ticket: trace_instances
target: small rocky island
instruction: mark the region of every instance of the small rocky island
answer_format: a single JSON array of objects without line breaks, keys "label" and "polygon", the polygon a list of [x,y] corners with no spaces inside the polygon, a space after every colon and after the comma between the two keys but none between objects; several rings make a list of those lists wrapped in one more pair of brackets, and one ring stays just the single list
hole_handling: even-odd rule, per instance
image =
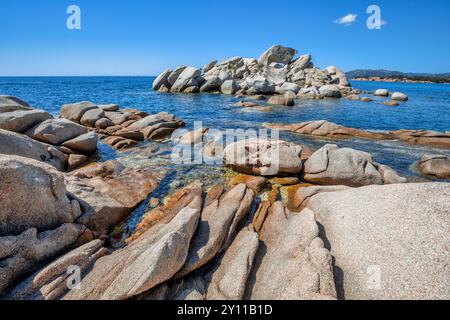
[{"label": "small rocky island", "polygon": [[[230,95],[235,95],[240,98],[248,97],[254,100],[267,100],[268,105],[289,106],[295,106],[295,99],[311,99],[340,98],[345,97],[351,100],[359,100],[363,102],[372,102],[370,97],[361,97],[360,94],[369,93],[352,88],[344,72],[334,66],[329,66],[324,71],[314,66],[311,54],[302,55],[296,58],[297,50],[279,45],[274,45],[266,51],[257,59],[251,58],[233,57],[221,62],[215,60],[207,64],[201,69],[190,66],[180,66],[173,70],[169,69],[162,72],[153,82],[153,89],[165,93],[220,93]],[[396,107],[409,99],[405,94],[398,92],[391,93],[385,89],[381,89],[374,95],[392,99],[384,101],[384,105]],[[242,101],[238,106],[245,107],[264,112],[271,111],[270,107],[257,105],[251,102]]]},{"label": "small rocky island", "polygon": [[194,67],[181,66],[173,70],[166,70],[157,77],[153,84],[153,89],[163,92],[189,93],[208,92],[215,92],[232,95],[271,95],[272,104],[291,105],[296,97],[303,98],[319,99],[327,97],[338,98],[342,96],[359,92],[352,89],[344,73],[333,65],[324,70],[314,67],[311,55],[307,54],[294,59],[297,54],[297,50],[278,45],[274,45],[262,54],[259,59],[234,57],[221,62],[213,61],[207,64],[201,70]]},{"label": "small rocky island", "polygon": [[[248,139],[220,147],[221,161],[218,181],[211,185],[196,179],[161,196],[156,192],[172,169],[151,161],[155,154],[147,145],[151,142],[167,147],[171,134],[185,126],[184,121],[169,113],[148,114],[137,109],[124,109],[117,105],[80,102],[62,105],[58,119],[15,97],[0,95],[0,300],[158,300],[363,299],[450,299],[448,228],[450,224],[450,176],[450,157],[440,154],[429,154],[417,160],[417,170],[423,174],[423,180],[404,177],[369,153],[336,145],[342,139],[394,140],[446,150],[450,149],[450,134],[445,132],[403,130],[388,132],[375,132],[347,127],[324,120],[287,124],[266,124],[271,128],[298,134],[299,143],[267,139]],[[359,99],[359,91],[351,88],[343,73],[333,66],[321,71],[313,67],[309,54],[294,59],[297,51],[274,45],[258,59],[233,58],[221,63],[212,62],[201,70],[190,67],[167,70],[154,81],[154,89],[163,92],[218,92],[246,97],[240,104],[245,107],[269,95],[269,104],[289,106],[297,99],[340,98]],[[135,165],[116,160],[98,161],[99,147],[110,146],[118,153],[142,154],[148,161]],[[184,145],[200,144],[204,151],[218,150],[205,129],[185,133],[179,140]],[[314,151],[300,143],[302,136],[322,137],[330,140]],[[122,228],[138,207],[148,202],[145,211],[132,231]],[[409,99],[405,95],[379,90],[376,95],[403,102]],[[69,286],[74,265],[82,277],[76,290]],[[247,150],[236,158],[235,150]]]}]

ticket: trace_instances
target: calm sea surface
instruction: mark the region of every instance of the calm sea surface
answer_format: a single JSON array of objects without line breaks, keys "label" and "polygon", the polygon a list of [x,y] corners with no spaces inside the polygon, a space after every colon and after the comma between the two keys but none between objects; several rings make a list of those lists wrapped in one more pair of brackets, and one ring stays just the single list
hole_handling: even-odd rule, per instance
[{"label": "calm sea surface", "polygon": [[[153,77],[0,77],[0,95],[11,95],[19,97],[29,103],[34,107],[43,109],[57,116],[61,105],[80,101],[92,101],[99,104],[116,103],[125,108],[135,108],[151,113],[164,111],[169,112],[186,121],[188,128],[192,127],[194,121],[202,121],[204,127],[223,129],[230,128],[259,128],[264,123],[293,123],[314,120],[327,120],[350,127],[374,130],[419,129],[442,131],[450,131],[450,85],[359,82],[352,82],[355,88],[371,91],[381,88],[403,92],[409,96],[409,101],[396,108],[384,106],[381,99],[376,98],[370,103],[341,99],[298,101],[295,107],[277,107],[271,113],[250,111],[231,106],[239,100],[230,96],[207,94],[188,95],[184,94],[166,94],[155,92],[151,89]],[[335,141],[303,137],[289,133],[282,133],[283,139],[317,148],[327,143],[335,143],[343,147],[350,147],[372,153],[376,161],[391,166],[404,176],[418,177],[414,164],[426,153],[441,153],[450,155],[450,151],[408,144],[395,141],[380,142],[355,139],[347,141]],[[100,145],[100,159],[120,158],[124,162],[142,162],[155,168],[168,167],[170,173],[155,196],[164,195],[172,188],[178,187],[194,179],[205,181],[219,175],[221,168],[202,166],[174,167],[167,158],[171,148],[151,142],[147,147],[149,152],[145,153],[119,153],[104,145]],[[138,221],[146,207],[146,202],[131,220]],[[158,156],[151,156],[153,150],[159,150]]]}]

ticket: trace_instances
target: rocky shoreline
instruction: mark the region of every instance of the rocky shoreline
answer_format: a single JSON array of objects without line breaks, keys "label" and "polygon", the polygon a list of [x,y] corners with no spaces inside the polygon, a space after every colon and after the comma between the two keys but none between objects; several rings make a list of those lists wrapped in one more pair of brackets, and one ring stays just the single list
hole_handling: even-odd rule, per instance
[{"label": "rocky shoreline", "polygon": [[[186,124],[169,113],[147,114],[138,110],[122,109],[117,105],[99,105],[88,101],[62,106],[58,120],[14,97],[1,96],[0,105],[0,299],[67,300],[114,300],[137,299],[147,300],[338,299],[449,299],[448,232],[450,205],[450,182],[413,183],[366,152],[328,144],[315,151],[287,141],[251,139],[223,146],[223,167],[232,171],[234,175],[221,177],[222,182],[210,187],[197,180],[158,200],[143,216],[119,249],[111,245],[118,226],[159,187],[168,171],[154,165],[127,166],[117,161],[93,162],[98,143],[105,143],[122,152],[131,150],[148,141],[164,141]],[[268,125],[273,128],[332,139],[355,137],[379,140],[394,139],[449,148],[449,133],[402,131],[378,133],[344,127],[324,120],[292,125]],[[275,64],[284,63],[292,77],[309,68],[308,74],[321,72],[313,68],[308,57],[291,61],[296,51],[276,46],[263,54],[257,63],[278,70]],[[442,155],[428,155],[419,160],[419,166],[424,175],[450,179],[450,158]],[[173,91],[197,92],[185,69],[176,78],[172,71],[159,79],[161,90],[168,80]],[[179,140],[185,145],[204,143],[206,151],[216,149],[206,139],[208,129],[186,133]],[[204,81],[212,81],[231,66],[230,62],[225,64],[210,63],[205,69],[212,77]],[[69,267],[77,266],[82,281],[77,289],[69,289]],[[340,86],[339,93],[349,89],[341,77],[337,83],[328,71],[326,86]],[[380,283],[367,286],[372,270],[380,273]],[[232,80],[225,80],[224,91],[237,89]],[[271,85],[259,80],[253,83],[260,89]],[[255,79],[256,75],[245,71],[242,79]],[[263,94],[249,87],[245,94]],[[247,151],[236,158],[236,149]],[[245,70],[255,64],[244,61]],[[316,79],[307,75],[305,81]],[[279,83],[289,92],[288,85]]]}]

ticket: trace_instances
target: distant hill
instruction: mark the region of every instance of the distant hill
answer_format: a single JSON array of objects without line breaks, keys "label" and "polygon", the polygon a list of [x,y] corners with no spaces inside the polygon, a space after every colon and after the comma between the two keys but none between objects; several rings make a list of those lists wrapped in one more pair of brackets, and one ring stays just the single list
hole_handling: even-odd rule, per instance
[{"label": "distant hill", "polygon": [[380,69],[376,70],[364,69],[355,70],[345,73],[349,79],[358,79],[377,80],[378,78],[382,80],[399,81],[408,81],[427,82],[446,83],[450,83],[450,73],[432,74],[434,73],[405,73],[398,71],[393,71]]}]

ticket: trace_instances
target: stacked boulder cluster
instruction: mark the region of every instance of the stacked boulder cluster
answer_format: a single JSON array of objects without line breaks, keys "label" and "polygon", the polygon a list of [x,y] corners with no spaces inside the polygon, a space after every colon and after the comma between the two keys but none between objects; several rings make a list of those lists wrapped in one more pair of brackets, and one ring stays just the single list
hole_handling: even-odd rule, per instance
[{"label": "stacked boulder cluster", "polygon": [[91,102],[79,102],[81,103],[69,104],[62,106],[60,117],[80,124],[98,132],[102,140],[106,143],[117,149],[127,149],[136,146],[138,142],[146,139],[157,140],[163,139],[171,135],[173,131],[185,125],[183,121],[176,119],[175,116],[164,112],[153,115],[134,109],[128,109],[120,110],[119,105],[97,105]]},{"label": "stacked boulder cluster", "polygon": [[234,57],[221,62],[214,61],[209,63],[202,69],[191,67],[181,66],[173,70],[166,70],[156,78],[153,84],[153,89],[162,92],[192,93],[203,92],[218,92],[231,95],[274,95],[268,103],[279,105],[293,105],[296,98],[312,99],[331,98],[339,98],[343,95],[358,93],[352,89],[344,73],[333,65],[323,70],[314,67],[311,55],[303,55],[295,59],[297,50],[277,45],[275,45],[262,54],[258,60],[238,57]]},{"label": "stacked boulder cluster", "polygon": [[[117,229],[159,186],[167,173],[166,169],[152,166],[126,166],[116,161],[88,164],[73,171],[70,162],[71,155],[88,156],[96,151],[98,137],[118,149],[128,148],[145,139],[162,140],[185,123],[166,113],[148,115],[137,110],[121,110],[117,105],[98,105],[88,102],[64,105],[58,120],[14,97],[0,97],[0,299],[73,300],[111,299],[176,300],[309,299],[449,299],[448,232],[450,205],[450,188],[448,183],[410,183],[391,168],[377,162],[368,153],[331,144],[314,151],[286,141],[249,139],[223,146],[206,141],[207,129],[187,133],[179,140],[185,144],[206,143],[212,151],[221,153],[224,165],[229,168],[219,183],[209,186],[197,181],[172,192],[164,199],[156,199],[134,229],[121,232]],[[297,133],[336,137],[352,135],[376,139],[375,134],[320,121],[300,124],[284,128]],[[450,158],[443,156],[428,156],[421,160],[420,167],[430,174],[439,166],[442,174],[448,173]],[[410,133],[411,143],[449,142],[445,133]],[[74,272],[81,274],[81,283],[72,288]]]},{"label": "stacked boulder cluster", "polygon": [[72,169],[86,162],[88,156],[96,152],[98,138],[96,133],[89,131],[86,127],[65,119],[55,119],[48,113],[42,110],[34,109],[27,103],[17,98],[8,96],[0,96],[0,153],[8,154],[12,153],[48,163],[54,166],[59,170],[63,171],[67,168]]}]

